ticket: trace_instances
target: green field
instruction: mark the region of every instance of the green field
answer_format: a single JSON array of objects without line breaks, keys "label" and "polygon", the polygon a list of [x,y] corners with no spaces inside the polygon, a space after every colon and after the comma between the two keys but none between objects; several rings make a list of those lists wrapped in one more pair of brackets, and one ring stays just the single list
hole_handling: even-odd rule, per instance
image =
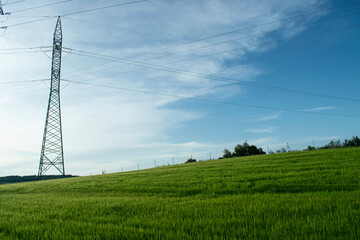
[{"label": "green field", "polygon": [[360,148],[308,151],[217,160],[163,167],[146,170],[104,175],[4,185],[0,185],[0,239],[360,239]]}]

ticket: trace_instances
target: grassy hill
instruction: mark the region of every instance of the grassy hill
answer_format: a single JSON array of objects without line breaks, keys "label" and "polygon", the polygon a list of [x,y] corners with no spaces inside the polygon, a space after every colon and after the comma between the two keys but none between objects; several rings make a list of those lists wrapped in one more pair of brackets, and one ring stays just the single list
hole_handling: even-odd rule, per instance
[{"label": "grassy hill", "polygon": [[360,148],[347,149],[324,150],[267,155],[218,160],[164,167],[147,170],[95,176],[4,185],[0,185],[0,239],[360,239]]}]

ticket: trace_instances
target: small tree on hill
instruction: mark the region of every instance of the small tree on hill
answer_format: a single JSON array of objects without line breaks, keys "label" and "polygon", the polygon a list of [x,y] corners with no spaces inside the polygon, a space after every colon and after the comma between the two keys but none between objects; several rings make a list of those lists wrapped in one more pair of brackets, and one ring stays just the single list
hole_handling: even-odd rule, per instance
[{"label": "small tree on hill", "polygon": [[316,150],[316,148],[312,146],[309,145],[306,150],[310,151],[311,150]]},{"label": "small tree on hill", "polygon": [[234,149],[234,151],[233,155],[238,157],[243,156],[254,155],[265,154],[265,152],[261,149],[263,148],[257,148],[257,147],[253,145],[249,145],[246,140],[242,145],[238,144]]},{"label": "small tree on hill", "polygon": [[343,146],[346,147],[360,147],[360,140],[358,136],[354,137],[351,140],[345,139]]},{"label": "small tree on hill", "polygon": [[232,156],[231,150],[230,152],[228,149],[225,149],[223,152],[223,158],[231,158]]},{"label": "small tree on hill", "polygon": [[189,163],[196,162],[198,160],[191,158],[190,158],[184,163]]}]

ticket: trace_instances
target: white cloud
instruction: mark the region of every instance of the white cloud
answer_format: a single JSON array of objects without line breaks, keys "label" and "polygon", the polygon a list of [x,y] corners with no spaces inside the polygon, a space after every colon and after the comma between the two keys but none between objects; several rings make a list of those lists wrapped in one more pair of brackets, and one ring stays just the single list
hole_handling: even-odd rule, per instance
[{"label": "white cloud", "polygon": [[256,133],[266,133],[270,134],[272,133],[277,129],[274,127],[267,127],[263,128],[250,128],[245,130],[245,132]]},{"label": "white cloud", "polygon": [[256,122],[268,121],[271,120],[278,119],[280,118],[282,113],[280,112],[281,113],[277,113],[269,115],[258,117],[251,120],[251,121]]},{"label": "white cloud", "polygon": [[337,108],[334,106],[325,106],[323,107],[319,107],[307,109],[304,111],[317,111],[332,110]]},{"label": "white cloud", "polygon": [[[246,28],[267,22],[274,22],[280,19],[316,9],[321,1],[222,1],[218,0],[204,1],[169,1],[155,0],[139,4],[70,17],[84,21],[96,22],[107,26],[98,26],[63,18],[63,46],[124,58],[164,47],[165,50],[137,57],[132,60],[211,75],[220,75],[252,82],[263,71],[248,64],[235,64],[233,60],[246,59],[248,53],[256,53],[270,50],[277,45],[260,45],[272,38],[264,32],[277,30],[293,21],[280,22],[216,37],[186,45],[182,43],[229,31]],[[177,137],[169,136],[169,131],[205,117],[203,113],[175,105],[182,102],[177,98],[134,93],[123,91],[71,84],[63,90],[61,95],[64,138],[65,161],[70,173],[79,174],[87,174],[100,168],[115,168],[119,166],[134,167],[137,161],[149,161],[154,158],[176,154],[183,158],[192,153],[204,159],[209,149],[222,149],[217,144],[202,144],[194,139],[187,143],[178,143]],[[133,89],[193,97],[207,97],[218,94],[225,98],[241,93],[242,87],[200,77],[195,74],[182,74],[116,62],[98,67],[90,67],[107,62],[102,60],[82,57],[72,54],[62,65],[64,79],[87,81]],[[27,90],[28,85],[0,86],[0,126],[1,132],[0,143],[1,175],[13,173],[17,170],[8,166],[20,163],[29,167],[19,171],[23,174],[35,174],[37,170],[48,94],[48,90],[43,83],[31,85]],[[49,78],[51,62],[43,53],[34,54],[2,55],[0,61],[1,82]],[[51,46],[55,19],[21,26],[9,27],[4,37],[0,39],[0,49],[37,46]],[[116,1],[101,2],[97,1],[74,1],[60,6],[38,10],[35,15],[57,15],[100,6],[110,5]],[[252,120],[257,122],[280,118],[281,113],[277,113]],[[10,25],[27,21],[26,19],[10,18],[6,24]],[[26,2],[19,4],[19,8],[32,7],[31,3]],[[79,69],[84,69],[75,73],[64,74]],[[272,129],[264,129],[261,131],[271,133]],[[206,47],[205,46],[221,42],[225,43]],[[164,55],[170,55],[165,58],[153,58]],[[178,43],[179,47],[167,48]],[[258,34],[252,39],[247,36]],[[88,167],[82,167],[85,160]],[[143,158],[150,152],[149,158]],[[30,11],[28,16],[34,15]],[[184,50],[199,48],[189,51]]]}]

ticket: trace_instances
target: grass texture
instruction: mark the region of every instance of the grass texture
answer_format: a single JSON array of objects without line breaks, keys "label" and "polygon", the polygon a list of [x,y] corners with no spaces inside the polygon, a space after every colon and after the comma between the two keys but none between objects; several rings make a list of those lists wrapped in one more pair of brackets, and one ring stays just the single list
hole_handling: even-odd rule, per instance
[{"label": "grass texture", "polygon": [[163,167],[139,171],[66,179],[62,179],[4,185],[0,185],[0,239],[183,239],[360,239],[360,148],[347,149],[322,150],[225,159]]}]

